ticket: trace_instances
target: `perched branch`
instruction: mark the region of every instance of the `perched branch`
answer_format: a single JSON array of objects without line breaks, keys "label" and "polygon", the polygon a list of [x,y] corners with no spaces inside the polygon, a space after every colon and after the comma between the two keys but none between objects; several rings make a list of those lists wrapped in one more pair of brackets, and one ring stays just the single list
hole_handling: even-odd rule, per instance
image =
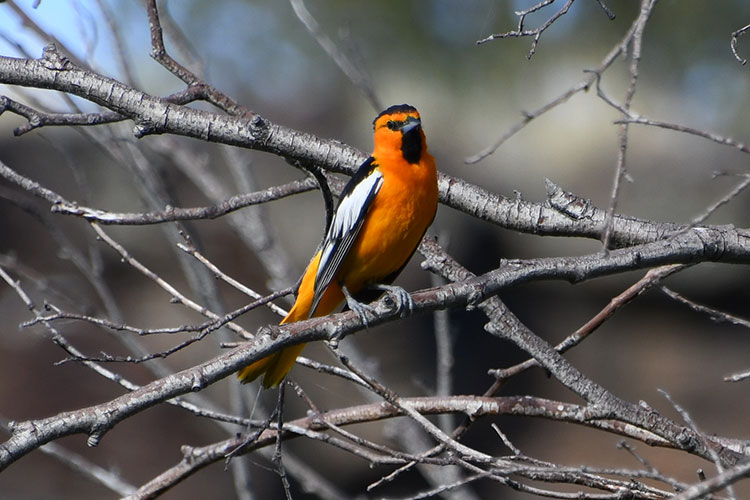
[{"label": "perched branch", "polygon": [[[38,446],[65,435],[88,433],[92,443],[97,442],[103,434],[126,417],[173,397],[203,388],[256,360],[294,344],[323,340],[340,339],[365,327],[354,312],[347,312],[270,328],[253,342],[236,348],[218,357],[151,383],[137,390],[99,406],[61,414],[50,418],[16,425],[10,440],[0,447],[0,470]],[[514,261],[499,269],[463,282],[450,284],[413,294],[415,312],[424,312],[447,307],[461,307],[480,303],[512,285],[542,279],[568,280],[577,282],[622,271],[675,263],[688,263],[719,259],[730,262],[750,262],[750,232],[741,241],[726,241],[720,230],[693,229],[672,239],[614,251],[603,257],[599,254],[577,257],[548,258],[531,261]],[[372,326],[396,320],[401,316],[390,299],[386,297],[373,304],[374,317],[368,320]],[[548,369],[558,367],[540,359],[540,363]],[[539,352],[537,348],[527,347],[528,352]],[[268,342],[272,331],[276,340]]]}]

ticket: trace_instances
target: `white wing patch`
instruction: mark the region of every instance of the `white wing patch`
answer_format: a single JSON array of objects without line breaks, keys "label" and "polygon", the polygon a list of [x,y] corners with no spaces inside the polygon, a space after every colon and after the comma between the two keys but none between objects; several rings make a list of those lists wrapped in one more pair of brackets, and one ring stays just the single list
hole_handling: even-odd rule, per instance
[{"label": "white wing patch", "polygon": [[314,290],[314,296],[310,314],[313,314],[324,291],[332,281],[341,264],[351,248],[362,225],[368,210],[373,200],[383,183],[383,175],[379,170],[374,169],[354,186],[352,190],[344,194],[339,203],[321,251],[321,257],[316,275]]}]

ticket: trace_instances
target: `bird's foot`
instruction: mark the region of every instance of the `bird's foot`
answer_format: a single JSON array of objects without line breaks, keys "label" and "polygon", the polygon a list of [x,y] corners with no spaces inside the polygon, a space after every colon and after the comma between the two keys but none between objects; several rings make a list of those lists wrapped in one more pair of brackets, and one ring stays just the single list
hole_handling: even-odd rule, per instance
[{"label": "bird's foot", "polygon": [[358,301],[351,295],[346,286],[342,286],[342,290],[346,299],[347,306],[355,313],[362,322],[367,329],[369,326],[369,321],[367,317],[367,313],[375,314],[373,308],[365,304]]},{"label": "bird's foot", "polygon": [[399,312],[401,317],[405,317],[411,314],[414,309],[414,302],[412,297],[404,288],[397,286],[381,284],[376,284],[371,287],[380,290],[385,291],[394,303],[396,308],[396,311]]}]

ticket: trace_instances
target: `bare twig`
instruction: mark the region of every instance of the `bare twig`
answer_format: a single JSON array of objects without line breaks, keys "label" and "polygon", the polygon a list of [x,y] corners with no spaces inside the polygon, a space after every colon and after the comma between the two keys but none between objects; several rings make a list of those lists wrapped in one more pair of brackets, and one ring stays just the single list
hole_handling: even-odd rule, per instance
[{"label": "bare twig", "polygon": [[704,497],[708,494],[723,489],[739,480],[750,476],[750,462],[746,462],[728,469],[714,477],[693,485],[673,497],[672,500],[693,500]]},{"label": "bare twig", "polygon": [[491,461],[492,457],[486,454],[465,446],[446,434],[428,420],[417,411],[402,404],[399,397],[389,389],[351,364],[345,356],[340,356],[340,359],[345,366],[359,377],[367,382],[371,390],[377,394],[400,411],[405,413],[418,423],[424,430],[448,448],[468,459],[482,463]]},{"label": "bare twig", "polygon": [[82,217],[90,221],[94,221],[104,225],[141,225],[158,224],[164,222],[209,219],[214,219],[249,206],[260,204],[315,189],[317,185],[314,179],[309,178],[271,187],[261,191],[236,195],[218,204],[203,207],[187,208],[168,207],[163,211],[140,213],[117,213],[81,206],[76,203],[64,202],[57,203],[51,207],[52,212]]},{"label": "bare twig", "polygon": [[321,363],[302,356],[297,358],[296,363],[319,372],[342,378],[355,383],[363,387],[367,387],[366,383],[353,373],[351,371],[334,366]]},{"label": "bare twig", "polygon": [[[264,299],[263,296],[222,272],[219,268],[207,259],[191,245],[178,244],[178,247],[194,257],[214,273],[218,277],[238,290],[258,301],[263,299],[263,305],[267,305],[267,307],[282,317],[287,316],[287,311],[269,301],[291,294],[293,290],[291,287],[275,292]],[[242,314],[251,309],[247,309],[238,314]]]},{"label": "bare twig", "polygon": [[[272,460],[275,470],[281,481],[287,500],[292,500],[291,489],[283,462],[281,433],[277,433]],[[281,429],[283,425],[284,405],[284,399],[286,383],[282,383],[279,387],[276,410],[274,414],[277,416],[277,429]]]},{"label": "bare twig", "polygon": [[655,120],[634,114],[633,113],[614,122],[621,123],[626,122],[636,124],[640,124],[672,130],[704,138],[717,143],[717,144],[729,146],[737,149],[744,153],[750,153],[750,147],[744,143],[709,131],[697,129],[682,125]]},{"label": "bare twig", "polygon": [[521,451],[516,447],[513,444],[508,438],[500,429],[494,422],[491,426],[496,433],[501,439],[507,448],[508,447],[516,456],[521,455]]},{"label": "bare twig", "polygon": [[203,80],[172,58],[165,49],[162,28],[159,18],[156,0],[146,0],[146,8],[149,19],[149,24],[151,35],[151,57],[158,62],[166,69],[179,78],[188,85],[193,85],[197,84],[206,85],[206,99],[214,105],[232,115],[250,117],[254,113],[230,97],[211,86],[206,84]]},{"label": "bare twig", "polygon": [[472,164],[480,161],[493,153],[505,142],[523,128],[531,121],[570,99],[574,95],[582,91],[587,91],[595,81],[597,77],[612,65],[620,55],[624,53],[634,34],[638,24],[636,19],[619,43],[614,46],[602,60],[598,67],[590,72],[586,77],[569,88],[558,96],[531,112],[524,111],[522,119],[506,131],[495,143],[476,154],[465,159],[466,163]]},{"label": "bare twig", "polygon": [[747,59],[741,57],[737,50],[738,39],[745,34],[750,30],[750,25],[747,25],[742,28],[733,32],[731,36],[730,47],[733,54],[736,59],[740,64],[744,65],[747,63]]},{"label": "bare twig", "polygon": [[295,14],[321,47],[349,79],[356,88],[362,92],[375,111],[383,110],[382,104],[376,95],[370,76],[365,72],[363,68],[353,62],[323,31],[319,24],[306,7],[303,0],[290,0],[290,2]]},{"label": "bare twig", "polygon": [[[82,455],[74,452],[56,443],[49,443],[39,449],[41,452],[56,459],[66,467],[78,474],[102,485],[119,495],[124,496],[135,490],[134,486],[125,481],[121,475],[115,471],[106,469],[86,458]],[[0,426],[4,431],[8,431],[10,422],[6,417],[0,415]]]},{"label": "bare twig", "polygon": [[737,382],[741,381],[746,380],[750,377],[750,370],[742,372],[740,372],[724,377],[724,381],[731,382]]},{"label": "bare twig", "polygon": [[[668,392],[662,389],[658,389],[661,393],[669,402],[680,415],[687,425],[693,430],[700,440],[702,440],[705,444],[707,441],[707,437],[698,427],[694,420],[690,416],[688,412],[678,404],[674,400]],[[714,448],[709,446],[711,457],[719,475],[723,474],[725,471],[720,458],[718,454]],[[731,500],[737,500],[734,490],[732,486],[732,482],[728,482],[725,486]]]},{"label": "bare twig", "polygon": [[[98,236],[118,253],[124,260],[141,273],[153,281],[170,295],[174,301],[181,303],[190,309],[215,321],[222,321],[222,317],[188,298],[167,282],[156,273],[144,265],[136,259],[121,245],[104,232],[96,222],[90,222],[90,226]],[[230,321],[223,325],[246,338],[254,337],[242,327]]]},{"label": "bare twig", "polygon": [[[607,320],[623,307],[668,276],[685,268],[685,265],[670,265],[649,270],[643,277],[620,294],[615,297],[598,313],[577,330],[554,347],[558,352],[563,353],[577,345],[595,331]],[[503,381],[539,364],[535,359],[532,358],[505,369],[492,370],[488,373]]]},{"label": "bare twig", "polygon": [[[609,205],[604,223],[604,233],[602,237],[602,244],[605,252],[609,250],[612,237],[614,216],[617,207],[622,179],[626,178],[627,172],[625,159],[628,144],[629,130],[627,123],[621,123],[619,131],[619,145],[616,163],[616,169],[613,181]],[[638,77],[642,46],[643,34],[647,23],[656,0],[642,0],[639,16],[636,21],[631,43],[632,47],[631,61],[629,71],[630,78],[622,106],[625,116],[629,116],[631,106],[635,93]]]},{"label": "bare twig", "polygon": [[519,11],[515,13],[519,18],[517,28],[512,31],[491,35],[476,42],[479,45],[496,39],[500,39],[512,37],[525,37],[532,36],[533,40],[528,54],[526,59],[531,59],[535,53],[537,45],[544,31],[550,27],[557,19],[566,14],[575,0],[566,0],[565,4],[541,25],[534,29],[529,30],[524,28],[524,23],[527,15],[536,12],[553,3],[556,0],[543,0],[527,9]]},{"label": "bare twig", "polygon": [[661,286],[660,290],[674,300],[688,306],[695,311],[700,313],[707,314],[713,321],[720,322],[724,322],[750,328],[750,320],[745,319],[738,316],[703,305],[689,299],[665,286]]},{"label": "bare twig", "polygon": [[[435,395],[440,396],[447,396],[453,393],[452,372],[452,368],[454,363],[453,352],[453,342],[451,332],[449,315],[447,310],[437,311],[433,314],[433,319],[436,350],[436,378]],[[443,415],[439,420],[441,429],[445,432],[450,432],[450,429],[454,427],[453,417],[450,415]],[[433,286],[438,286],[445,283],[438,275],[434,274],[431,277],[431,282]]]}]

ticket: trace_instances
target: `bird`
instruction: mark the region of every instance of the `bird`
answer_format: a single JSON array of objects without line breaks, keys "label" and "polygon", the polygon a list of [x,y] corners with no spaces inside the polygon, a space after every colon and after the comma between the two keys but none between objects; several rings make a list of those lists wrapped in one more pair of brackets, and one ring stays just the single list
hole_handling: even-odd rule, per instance
[{"label": "bird", "polygon": [[[362,320],[366,327],[368,306],[359,301],[365,296],[372,300],[389,291],[402,315],[413,307],[413,301],[405,289],[390,285],[410,259],[435,217],[438,201],[437,171],[435,161],[428,150],[419,112],[413,106],[402,104],[386,108],[373,120],[374,138],[373,152],[361,165],[344,188],[325,238],[303,274],[294,305],[280,324],[285,324],[330,314],[345,302]],[[291,369],[306,344],[291,346],[252,363],[237,372],[241,383],[248,383],[263,375],[262,383],[265,388],[278,386]]]}]

